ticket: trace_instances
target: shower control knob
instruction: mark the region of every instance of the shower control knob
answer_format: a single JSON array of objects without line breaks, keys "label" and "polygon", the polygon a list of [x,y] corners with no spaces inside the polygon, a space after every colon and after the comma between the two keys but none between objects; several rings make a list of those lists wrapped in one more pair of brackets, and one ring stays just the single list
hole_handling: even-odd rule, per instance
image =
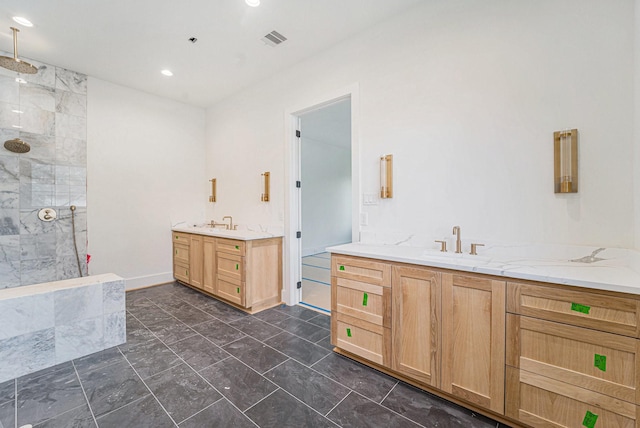
[{"label": "shower control knob", "polygon": [[40,220],[47,222],[54,221],[57,217],[57,212],[52,208],[43,208],[38,212],[38,216]]}]

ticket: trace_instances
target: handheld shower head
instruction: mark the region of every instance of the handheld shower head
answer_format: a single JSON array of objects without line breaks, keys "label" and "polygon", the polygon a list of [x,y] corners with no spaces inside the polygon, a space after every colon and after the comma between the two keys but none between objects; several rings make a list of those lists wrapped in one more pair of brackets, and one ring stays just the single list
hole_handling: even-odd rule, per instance
[{"label": "handheld shower head", "polygon": [[21,60],[18,58],[17,39],[17,33],[20,30],[14,27],[10,27],[13,32],[14,57],[0,56],[0,66],[7,69],[20,73],[27,74],[36,74],[38,70],[36,67],[29,63]]}]

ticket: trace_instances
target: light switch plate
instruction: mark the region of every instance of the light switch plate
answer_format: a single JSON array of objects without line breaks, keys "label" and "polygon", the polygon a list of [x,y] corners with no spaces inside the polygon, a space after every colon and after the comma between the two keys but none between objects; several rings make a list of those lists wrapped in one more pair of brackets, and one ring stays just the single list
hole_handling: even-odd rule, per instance
[{"label": "light switch plate", "polygon": [[378,205],[379,200],[377,195],[376,194],[368,193],[364,193],[363,196],[363,205]]}]

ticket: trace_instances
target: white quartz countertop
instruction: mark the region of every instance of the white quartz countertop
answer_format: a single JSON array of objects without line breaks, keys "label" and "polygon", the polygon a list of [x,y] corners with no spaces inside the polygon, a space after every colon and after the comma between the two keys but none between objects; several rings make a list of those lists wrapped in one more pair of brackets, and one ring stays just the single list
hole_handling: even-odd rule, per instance
[{"label": "white quartz countertop", "polygon": [[268,232],[248,230],[229,230],[204,226],[182,226],[178,227],[173,227],[171,231],[196,234],[202,235],[247,241],[254,240],[265,239],[284,236],[280,233],[274,232]]},{"label": "white quartz countertop", "polygon": [[584,287],[588,288],[636,294],[640,294],[640,275],[637,251],[625,249],[613,248],[599,249],[595,247],[540,245],[489,246],[478,250],[479,255],[443,253],[435,249],[427,249],[418,247],[353,243],[326,248],[329,253],[347,255],[391,261],[513,278]]}]

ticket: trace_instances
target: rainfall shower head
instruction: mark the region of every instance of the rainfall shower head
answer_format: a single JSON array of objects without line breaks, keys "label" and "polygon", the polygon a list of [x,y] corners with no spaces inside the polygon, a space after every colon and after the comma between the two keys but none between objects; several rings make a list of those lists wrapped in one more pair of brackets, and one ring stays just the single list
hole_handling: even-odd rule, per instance
[{"label": "rainfall shower head", "polygon": [[15,153],[26,153],[30,151],[30,145],[19,138],[16,138],[5,141],[4,145],[5,149]]},{"label": "rainfall shower head", "polygon": [[19,73],[28,74],[36,74],[38,70],[36,67],[27,62],[23,61],[18,58],[17,39],[17,33],[20,30],[14,27],[10,27],[13,32],[14,57],[0,56],[0,67],[2,67]]}]

